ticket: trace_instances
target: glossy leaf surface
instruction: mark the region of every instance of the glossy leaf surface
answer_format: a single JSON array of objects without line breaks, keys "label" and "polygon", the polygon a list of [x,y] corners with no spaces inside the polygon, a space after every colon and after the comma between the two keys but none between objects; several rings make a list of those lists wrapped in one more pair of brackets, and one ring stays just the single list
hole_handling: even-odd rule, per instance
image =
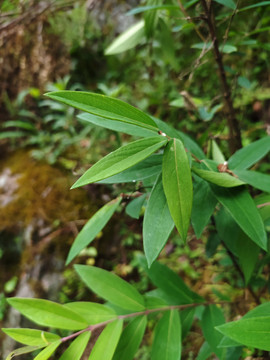
[{"label": "glossy leaf surface", "polygon": [[87,184],[94,183],[120,173],[138,163],[148,157],[156,151],[167,143],[167,139],[161,136],[156,136],[148,138],[141,139],[124,146],[109,154],[103,158],[95,164],[82,175],[72,187],[73,188],[79,187]]},{"label": "glossy leaf surface", "polygon": [[74,258],[74,257],[78,255],[80,251],[90,244],[95,238],[99,232],[103,229],[112,216],[116,210],[122,199],[123,198],[119,197],[113,200],[105,205],[93,215],[91,219],[87,222],[77,236],[69,252],[66,262],[68,265]]},{"label": "glossy leaf surface", "polygon": [[128,283],[119,277],[112,273],[97,267],[81,265],[75,265],[75,269],[81,278],[89,288],[99,296],[112,303],[124,309],[138,311],[144,310],[144,299],[137,290]]}]

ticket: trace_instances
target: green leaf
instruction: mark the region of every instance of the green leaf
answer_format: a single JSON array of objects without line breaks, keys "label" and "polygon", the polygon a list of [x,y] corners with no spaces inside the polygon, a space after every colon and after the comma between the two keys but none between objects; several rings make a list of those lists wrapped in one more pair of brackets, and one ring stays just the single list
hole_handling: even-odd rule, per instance
[{"label": "green leaf", "polygon": [[93,215],[91,219],[87,222],[83,228],[77,236],[69,252],[66,262],[66,264],[69,264],[79,252],[91,243],[95,238],[99,232],[103,229],[110,219],[116,210],[122,199],[123,198],[119,197],[113,200],[105,205]]},{"label": "green leaf", "polygon": [[234,172],[238,177],[239,179],[256,188],[266,192],[270,193],[270,176],[265,174],[260,173],[255,171],[243,170],[234,170]]},{"label": "green leaf", "polygon": [[156,135],[157,131],[156,129],[152,130],[146,129],[146,128],[135,125],[128,123],[116,120],[109,119],[87,113],[83,113],[79,115],[78,114],[77,119],[85,121],[91,123],[98,126],[118,132],[122,132],[131,135],[141,137],[150,137]]},{"label": "green leaf", "polygon": [[226,347],[224,348],[231,347],[242,346],[241,344],[225,336],[224,336],[218,346],[219,348],[223,348]]},{"label": "green leaf", "polygon": [[189,162],[183,143],[178,139],[171,139],[165,149],[162,167],[163,185],[164,191],[167,199],[169,210],[179,233],[184,242],[186,239],[190,221],[192,206],[193,195],[192,180]]},{"label": "green leaf", "polygon": [[144,28],[145,24],[143,19],[130,27],[116,38],[112,43],[106,50],[105,48],[105,55],[112,55],[116,54],[121,53],[134,47],[139,44],[139,43],[144,37]]},{"label": "green leaf", "polygon": [[170,310],[165,313],[159,321],[155,329],[154,333],[154,337],[151,354],[151,360],[179,360],[181,357],[181,327],[179,315],[177,310]]},{"label": "green leaf", "polygon": [[218,344],[219,344],[222,338],[222,336],[215,328],[215,327],[224,323],[225,321],[224,316],[221,310],[215,305],[210,305],[205,308],[205,309],[203,313],[201,323],[202,321],[202,328],[205,340],[206,340],[210,347],[212,351],[213,352],[217,355],[219,359],[223,359],[225,354],[225,353],[224,349],[220,348],[218,348]]},{"label": "green leaf", "polygon": [[228,165],[231,170],[244,170],[250,167],[256,163],[267,154],[270,150],[270,136],[267,136],[263,138],[254,142],[243,148],[237,151],[232,155],[228,161]]},{"label": "green leaf", "polygon": [[262,304],[256,307],[244,315],[242,319],[257,318],[261,317],[265,317],[270,316],[270,302],[269,302]]},{"label": "green leaf", "polygon": [[116,318],[116,315],[114,311],[104,305],[96,303],[90,302],[83,302],[79,301],[81,302],[76,302],[68,303],[64,305],[66,307],[74,312],[78,312],[77,313],[84,318],[88,325],[92,325],[96,324]]},{"label": "green leaf", "polygon": [[267,249],[267,239],[262,219],[254,202],[250,195],[246,189],[228,189],[222,188],[212,185],[212,189],[217,199],[227,210],[240,227],[250,238],[253,241],[260,247],[265,250]]},{"label": "green leaf", "polygon": [[213,0],[216,1],[218,3],[219,3],[229,8],[234,10],[236,9],[236,5],[233,0]]},{"label": "green leaf", "polygon": [[228,188],[233,187],[244,185],[245,183],[237,178],[227,173],[211,171],[206,170],[193,166],[192,171],[203,179],[219,186]]},{"label": "green leaf", "polygon": [[200,349],[197,357],[196,360],[208,360],[210,357],[212,353],[212,351],[208,343],[206,342],[204,342]]},{"label": "green leaf", "polygon": [[140,311],[145,309],[143,296],[133,287],[128,283],[119,277],[114,274],[102,269],[95,267],[91,266],[79,265],[75,265],[75,269],[81,278],[89,288],[99,296],[112,303],[124,309],[136,311]]},{"label": "green leaf", "polygon": [[113,356],[119,340],[122,330],[123,325],[123,321],[121,320],[117,320],[107,325],[105,329],[102,332],[95,344],[92,350],[90,355],[89,360],[111,360]]},{"label": "green leaf", "polygon": [[7,302],[13,307],[26,317],[32,321],[40,325],[52,327],[61,329],[74,330],[80,330],[86,327],[88,325],[83,318],[77,314],[61,305],[50,301],[41,299],[17,298],[16,297],[7,299]]},{"label": "green leaf", "polygon": [[144,194],[134,199],[127,205],[126,209],[126,213],[131,217],[137,219],[139,219],[141,212],[141,210],[146,198],[146,194]]},{"label": "green leaf", "polygon": [[249,80],[245,77],[239,76],[237,80],[238,84],[242,87],[246,89],[250,89],[251,88],[251,84]]},{"label": "green leaf", "polygon": [[208,183],[202,180],[194,182],[194,194],[192,212],[191,219],[192,225],[194,229],[196,237],[200,238],[201,235],[210,218],[214,211],[217,201]]},{"label": "green leaf", "polygon": [[34,359],[35,360],[46,360],[50,358],[50,357],[55,351],[61,343],[61,340],[59,340],[57,341],[52,343],[42,350]]},{"label": "green leaf", "polygon": [[268,316],[260,317],[244,318],[238,321],[228,323],[217,327],[216,329],[226,336],[246,346],[254,347],[263,350],[270,351],[270,316],[268,312]]},{"label": "green leaf", "polygon": [[26,345],[35,346],[47,346],[49,342],[50,343],[60,339],[58,335],[43,331],[31,329],[23,328],[18,329],[16,328],[2,328],[2,331],[12,338],[16,341]]},{"label": "green leaf", "polygon": [[117,174],[129,168],[143,160],[149,156],[167,143],[167,139],[161,136],[155,136],[157,137],[152,137],[135,141],[124,146],[109,154],[96,163],[81,176],[72,187],[73,188],[79,187],[88,184],[99,181]]},{"label": "green leaf", "polygon": [[181,320],[182,328],[182,340],[184,339],[189,332],[191,327],[194,320],[195,310],[195,308],[189,308],[182,310],[179,315]]},{"label": "green leaf", "polygon": [[162,180],[162,176],[160,175],[157,180],[153,188],[149,198],[144,217],[143,224],[143,238],[144,250],[149,268],[151,265],[158,256],[167,241],[170,234],[174,226],[174,223],[171,217],[166,198],[163,189]]},{"label": "green leaf", "polygon": [[142,266],[144,266],[144,269],[151,280],[153,284],[166,293],[167,297],[169,297],[172,304],[177,305],[188,304],[204,300],[202,298],[191,290],[178,275],[166,266],[157,262],[153,263],[150,269],[143,264],[143,260],[141,259]]},{"label": "green leaf", "polygon": [[[153,11],[153,8],[152,11],[146,11],[148,12],[144,13],[145,27],[145,33],[147,37],[148,38],[149,38],[153,35],[155,30],[158,23],[159,18],[159,14],[157,11]],[[148,0],[147,3],[148,6],[155,6],[162,5],[162,0]]]},{"label": "green leaf", "polygon": [[29,353],[37,350],[43,347],[44,346],[26,346],[16,349],[10,353],[9,354],[6,359],[6,360],[10,360],[17,356]]},{"label": "green leaf", "polygon": [[89,341],[91,334],[90,330],[79,335],[69,346],[62,355],[59,360],[80,360]]},{"label": "green leaf", "polygon": [[147,320],[146,316],[139,316],[133,319],[126,327],[123,332],[121,336],[114,355],[112,360],[133,360],[134,357],[139,347],[143,337],[147,324]]},{"label": "green leaf", "polygon": [[270,5],[270,1],[261,1],[263,2],[256,3],[240,9],[237,11],[241,12],[244,11],[258,7],[266,6]]},{"label": "green leaf", "polygon": [[110,97],[94,93],[77,91],[58,91],[45,94],[45,95],[53,99],[78,109],[104,118],[118,121],[134,125],[154,131],[158,131],[157,125],[155,123],[148,115],[136,108],[120,100]]},{"label": "green leaf", "polygon": [[128,169],[118,174],[108,178],[100,181],[99,183],[108,184],[123,183],[140,181],[145,179],[156,175],[160,173],[162,168],[162,160],[163,154],[153,154],[144,160]]},{"label": "green leaf", "polygon": [[213,140],[211,141],[212,149],[212,154],[213,160],[220,164],[220,163],[224,163],[225,162],[225,158],[222,152],[221,151],[221,150],[215,140]]},{"label": "green leaf", "polygon": [[179,6],[175,5],[150,5],[148,6],[143,6],[134,8],[127,13],[127,15],[133,15],[150,11],[165,10],[173,11],[173,12],[178,10],[179,11],[180,11]]}]

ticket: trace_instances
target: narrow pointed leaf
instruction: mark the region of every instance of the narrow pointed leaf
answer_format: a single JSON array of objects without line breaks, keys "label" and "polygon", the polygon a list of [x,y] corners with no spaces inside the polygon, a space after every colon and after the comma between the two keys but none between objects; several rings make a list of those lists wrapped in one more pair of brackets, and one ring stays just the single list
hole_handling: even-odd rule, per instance
[{"label": "narrow pointed leaf", "polygon": [[95,238],[99,232],[103,229],[110,219],[116,210],[122,199],[123,198],[119,197],[113,200],[105,205],[93,215],[91,219],[87,222],[83,228],[77,236],[69,252],[66,262],[68,265],[74,258],[74,257],[78,255],[80,251],[90,244]]},{"label": "narrow pointed leaf", "polygon": [[100,181],[99,183],[107,184],[124,183],[140,181],[153,176],[157,175],[161,172],[162,166],[162,160],[163,154],[153,154],[144,160],[128,169],[118,174]]},{"label": "narrow pointed leaf", "polygon": [[192,207],[193,193],[191,173],[188,158],[183,143],[178,139],[171,139],[165,149],[162,166],[163,186],[170,212],[181,238],[185,241],[189,226]]},{"label": "narrow pointed leaf", "polygon": [[269,302],[262,304],[256,307],[244,315],[242,319],[257,318],[261,317],[265,317],[270,316],[270,302]]},{"label": "narrow pointed leaf", "polygon": [[208,360],[210,357],[212,353],[212,351],[208,343],[206,342],[204,342],[200,349],[197,357],[196,360]]},{"label": "narrow pointed leaf", "polygon": [[241,180],[252,186],[265,192],[266,192],[270,193],[270,176],[265,174],[260,173],[255,171],[241,170],[235,170],[234,172],[238,177]]},{"label": "narrow pointed leaf", "polygon": [[263,138],[254,142],[243,148],[235,152],[228,161],[228,165],[231,170],[237,169],[239,170],[243,170],[247,169],[256,163],[267,154],[270,150],[270,136],[267,136]]},{"label": "narrow pointed leaf", "polygon": [[50,358],[50,357],[55,351],[61,343],[61,340],[59,340],[52,343],[42,350],[34,359],[35,360],[46,360]]},{"label": "narrow pointed leaf", "polygon": [[127,205],[126,209],[126,213],[131,217],[137,219],[139,219],[143,205],[144,205],[146,197],[146,194],[144,194],[134,199]]},{"label": "narrow pointed leaf", "polygon": [[37,350],[43,347],[44,346],[26,346],[16,349],[10,353],[9,354],[6,358],[6,360],[10,360],[17,356],[18,356],[32,352]]},{"label": "narrow pointed leaf", "polygon": [[191,220],[195,233],[198,238],[200,237],[205,227],[208,223],[210,218],[214,211],[217,201],[208,183],[202,180],[194,182],[194,194],[192,211]]},{"label": "narrow pointed leaf", "polygon": [[225,162],[225,158],[222,152],[221,151],[221,150],[215,140],[213,140],[211,141],[212,147],[212,156],[213,160],[219,163],[223,163]]},{"label": "narrow pointed leaf", "polygon": [[39,325],[52,327],[61,329],[74,330],[79,330],[84,328],[88,325],[83,318],[77,314],[61,305],[47,300],[40,299],[18,298],[7,298],[8,303],[26,317]]},{"label": "narrow pointed leaf", "polygon": [[122,320],[117,320],[107,325],[105,329],[102,332],[95,344],[92,350],[90,355],[89,360],[111,360],[113,356],[122,332],[123,322]]},{"label": "narrow pointed leaf", "polygon": [[219,3],[233,10],[237,9],[236,8],[236,5],[233,0],[213,0],[216,1],[218,3]]},{"label": "narrow pointed leaf", "polygon": [[50,343],[60,339],[58,335],[43,331],[33,329],[21,328],[20,329],[14,328],[9,328],[5,329],[5,328],[1,330],[16,341],[26,345],[33,346],[46,346]]},{"label": "narrow pointed leaf", "polygon": [[227,188],[239,186],[243,185],[246,183],[235,177],[227,173],[225,173],[210,171],[198,168],[194,166],[193,165],[192,170],[193,172],[203,179],[207,181],[222,187],[227,187]]},{"label": "narrow pointed leaf", "polygon": [[88,113],[83,113],[77,116],[78,120],[82,120],[101,127],[115,131],[124,133],[135,136],[142,137],[149,137],[153,136],[157,134],[157,130],[156,129],[152,130],[146,129],[145,127],[141,127],[137,125],[133,125],[133,124],[121,121],[104,118],[99,116]]},{"label": "narrow pointed leaf", "polygon": [[110,302],[124,309],[136,311],[144,310],[144,300],[141,294],[133,287],[128,283],[119,277],[112,273],[108,271],[95,267],[91,266],[79,265],[75,265],[75,269],[81,278],[91,290],[101,297]]},{"label": "narrow pointed leaf", "polygon": [[90,302],[83,302],[79,301],[81,302],[74,302],[65,304],[64,306],[75,312],[76,312],[82,316],[88,324],[88,325],[92,325],[96,324],[116,318],[116,315],[114,311],[106,306],[101,304]]},{"label": "narrow pointed leaf", "polygon": [[111,55],[120,53],[130,49],[136,46],[144,37],[144,22],[143,20],[133,25],[124,32],[117,37],[113,42],[105,51],[105,55]]},{"label": "narrow pointed leaf", "polygon": [[213,353],[217,355],[220,360],[224,359],[225,352],[223,348],[218,348],[218,346],[222,338],[222,336],[215,328],[215,327],[224,323],[225,321],[224,316],[221,310],[215,305],[211,305],[206,307],[203,313],[201,323],[202,321],[202,328],[205,340],[206,340],[210,347]]},{"label": "narrow pointed leaf", "polygon": [[255,317],[243,319],[225,324],[217,327],[217,330],[221,332],[224,335],[240,343],[241,344],[263,350],[270,351],[270,315],[263,317]]},{"label": "narrow pointed leaf", "polygon": [[153,188],[148,201],[144,217],[143,224],[143,238],[144,250],[149,268],[157,257],[167,241],[170,234],[174,226],[174,223],[170,214],[167,202],[163,189],[162,180],[162,176],[160,175],[157,180]]},{"label": "narrow pointed leaf", "polygon": [[227,210],[240,227],[250,238],[253,241],[263,249],[266,250],[267,248],[267,239],[262,219],[254,202],[250,195],[246,189],[229,189],[221,188],[216,186],[212,186],[212,189],[217,199]]},{"label": "narrow pointed leaf", "polygon": [[117,174],[129,168],[143,160],[148,157],[156,151],[167,143],[167,139],[161,136],[152,137],[138,140],[122,147],[104,157],[83,174],[79,179],[71,188],[74,188],[102,180]]},{"label": "narrow pointed leaf", "polygon": [[155,329],[151,355],[151,360],[179,360],[181,357],[181,329],[180,318],[177,310],[172,310],[165,313],[159,321]]},{"label": "narrow pointed leaf", "polygon": [[80,360],[89,341],[91,334],[90,330],[79,335],[69,346],[62,355],[59,360]]},{"label": "narrow pointed leaf", "polygon": [[121,336],[114,355],[112,360],[133,360],[142,340],[147,324],[147,320],[146,316],[140,316],[142,317],[137,317],[132,320],[126,327],[123,332]]},{"label": "narrow pointed leaf", "polygon": [[158,131],[157,125],[155,123],[148,115],[136,108],[120,100],[106,96],[89,92],[73,91],[58,91],[44,94],[52,99],[89,113],[108,119],[115,120],[122,122],[127,123],[145,128],[149,130]]}]

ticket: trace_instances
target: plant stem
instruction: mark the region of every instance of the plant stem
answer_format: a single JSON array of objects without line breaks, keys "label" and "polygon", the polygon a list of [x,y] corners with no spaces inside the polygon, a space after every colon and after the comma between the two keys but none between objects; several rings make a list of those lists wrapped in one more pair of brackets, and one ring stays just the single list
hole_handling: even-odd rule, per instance
[{"label": "plant stem", "polygon": [[234,108],[230,89],[224,67],[222,55],[219,48],[219,43],[216,32],[215,19],[212,13],[211,1],[208,7],[206,0],[201,0],[201,3],[204,9],[205,13],[205,19],[207,23],[213,44],[213,49],[215,57],[215,60],[218,66],[218,71],[223,90],[223,96],[225,105],[225,109],[227,117],[227,122],[229,130],[229,146],[231,154],[242,147],[241,134],[239,125]]}]

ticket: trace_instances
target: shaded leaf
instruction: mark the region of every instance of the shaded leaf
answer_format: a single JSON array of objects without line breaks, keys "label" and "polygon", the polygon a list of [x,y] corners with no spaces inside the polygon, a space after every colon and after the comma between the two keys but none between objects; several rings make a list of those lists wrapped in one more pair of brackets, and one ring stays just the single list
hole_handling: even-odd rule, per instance
[{"label": "shaded leaf", "polygon": [[128,283],[119,277],[114,274],[103,269],[91,266],[79,265],[75,265],[75,269],[81,278],[89,288],[99,296],[112,303],[124,309],[136,311],[140,311],[145,309],[143,296],[133,287]]},{"label": "shaded leaf", "polygon": [[143,238],[144,250],[149,268],[157,257],[167,241],[170,234],[174,226],[174,223],[170,214],[167,202],[163,189],[162,180],[162,176],[160,175],[157,180],[153,188],[148,201],[144,217],[143,224]]},{"label": "shaded leaf", "polygon": [[2,328],[2,331],[12,338],[16,341],[26,345],[35,346],[47,346],[49,342],[50,343],[60,339],[58,335],[43,331],[33,329],[21,328],[20,329],[14,328]]},{"label": "shaded leaf", "polygon": [[62,355],[59,360],[80,360],[89,341],[91,334],[90,330],[81,334],[74,340],[72,342]]},{"label": "shaded leaf", "polygon": [[119,340],[122,330],[123,325],[123,321],[121,320],[117,320],[107,325],[98,338],[92,350],[90,355],[89,360],[111,360],[113,356]]},{"label": "shaded leaf", "polygon": [[96,163],[81,176],[72,187],[73,188],[79,187],[88,184],[99,181],[117,174],[129,168],[143,160],[149,156],[167,143],[167,139],[161,136],[152,137],[135,141],[124,146],[109,154]]},{"label": "shaded leaf", "polygon": [[105,226],[112,216],[116,210],[122,199],[123,198],[119,197],[113,200],[105,205],[93,215],[91,219],[86,223],[81,231],[80,231],[70,249],[66,262],[66,264],[69,264],[79,252],[87,246],[94,240],[97,235]]},{"label": "shaded leaf", "polygon": [[157,131],[158,129],[154,121],[148,115],[136,108],[120,100],[110,97],[98,94],[88,92],[76,91],[57,91],[45,94],[45,95],[55,100],[81,110],[107,119],[116,120],[122,122],[127,123],[145,128],[149,130]]},{"label": "shaded leaf", "polygon": [[270,193],[270,176],[259,172],[254,171],[242,170],[234,170],[234,172],[239,178],[239,179],[256,188],[266,192]]},{"label": "shaded leaf", "polygon": [[147,6],[143,6],[134,8],[127,13],[127,15],[133,15],[145,12],[149,12],[160,10],[166,10],[179,11],[179,6],[175,5],[149,5]]},{"label": "shaded leaf", "polygon": [[223,163],[225,162],[225,158],[222,152],[221,151],[221,150],[215,140],[213,140],[211,141],[212,149],[212,154],[213,160],[214,160],[219,163]]},{"label": "shaded leaf", "polygon": [[130,201],[126,207],[126,213],[133,218],[138,219],[139,219],[142,207],[144,203],[146,198],[146,194],[144,194],[134,199],[131,202]]},{"label": "shaded leaf", "polygon": [[208,360],[212,353],[212,351],[208,343],[206,342],[204,342],[200,349],[197,357],[196,360]]},{"label": "shaded leaf", "polygon": [[191,173],[188,158],[182,142],[178,139],[171,139],[165,149],[163,158],[162,169],[163,186],[170,212],[178,231],[181,236],[182,240],[186,240],[187,233],[189,226],[192,208],[193,192]]},{"label": "shaded leaf", "polygon": [[114,311],[106,306],[101,304],[90,302],[85,302],[79,301],[81,302],[74,302],[65,304],[64,306],[75,312],[76,312],[82,316],[88,324],[88,325],[92,325],[96,324],[116,318],[116,315]]},{"label": "shaded leaf", "polygon": [[270,136],[267,136],[263,138],[254,142],[243,148],[237,151],[232,155],[228,161],[228,165],[231,170],[237,169],[240,170],[244,170],[250,167],[256,163],[267,154],[270,150]]},{"label": "shaded leaf", "polygon": [[165,313],[159,321],[155,329],[154,333],[154,337],[151,354],[151,360],[179,360],[181,356],[181,327],[179,315],[177,310],[170,310]]},{"label": "shaded leaf", "polygon": [[130,49],[134,47],[139,44],[139,43],[143,38],[145,34],[144,33],[144,28],[145,24],[143,19],[130,27],[116,38],[112,43],[106,50],[105,48],[105,55],[112,55],[120,53]]},{"label": "shaded leaf", "polygon": [[44,346],[26,346],[16,349],[10,353],[9,354],[6,359],[6,360],[10,360],[17,356],[29,353],[37,350],[43,347]]},{"label": "shaded leaf", "polygon": [[250,195],[246,189],[228,189],[222,188],[212,185],[211,187],[215,195],[218,200],[227,210],[240,227],[250,238],[253,241],[263,249],[266,250],[267,248],[267,239],[262,219],[254,202]]},{"label": "shaded leaf", "polygon": [[236,5],[233,0],[213,0],[216,1],[218,3],[219,3],[229,8],[234,10],[236,9]]},{"label": "shaded leaf", "polygon": [[207,181],[222,187],[227,187],[227,188],[239,186],[243,185],[246,183],[227,173],[221,172],[210,171],[198,168],[199,167],[192,166],[192,171],[203,179]]},{"label": "shaded leaf", "polygon": [[40,299],[33,299],[16,297],[7,299],[7,302],[13,307],[26,317],[39,325],[53,327],[61,329],[74,330],[79,330],[84,328],[88,325],[83,318],[77,314],[61,305],[57,303],[51,301]]},{"label": "shaded leaf", "polygon": [[146,316],[139,316],[133,319],[126,327],[123,332],[121,336],[114,355],[112,360],[133,360],[134,357],[139,347],[143,337],[147,324],[147,320]]}]

